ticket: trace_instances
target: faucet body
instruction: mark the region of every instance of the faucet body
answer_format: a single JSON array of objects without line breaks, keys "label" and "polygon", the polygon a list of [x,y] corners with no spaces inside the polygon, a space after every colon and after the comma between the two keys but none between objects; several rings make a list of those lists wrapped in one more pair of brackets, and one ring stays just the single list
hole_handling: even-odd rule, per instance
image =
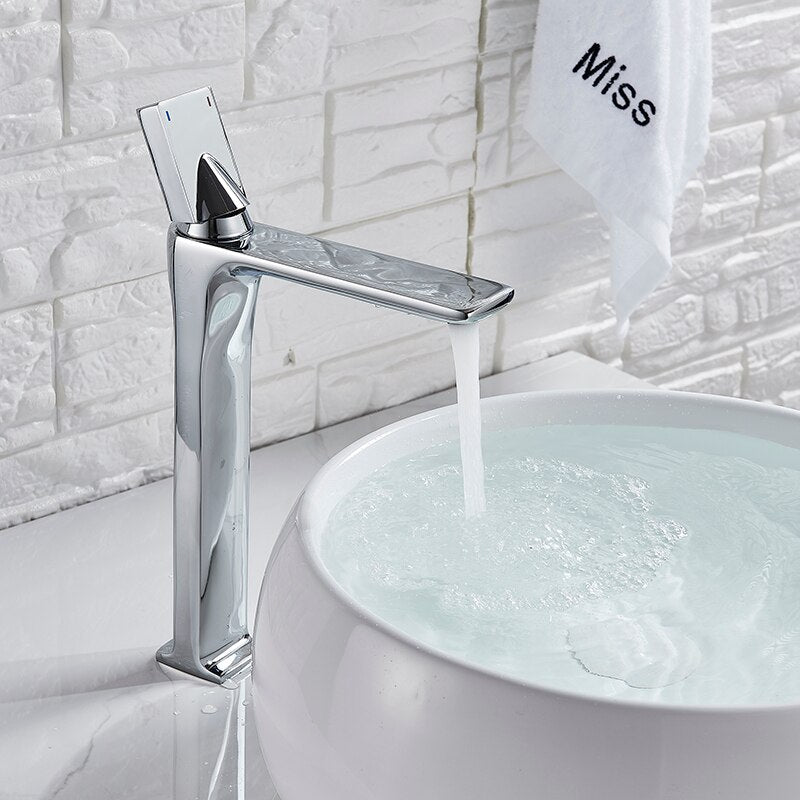
[{"label": "faucet body", "polygon": [[[247,671],[251,661],[250,637],[247,628],[247,567],[250,419],[250,370],[252,334],[258,289],[262,277],[278,278],[451,324],[473,323],[510,302],[514,291],[503,284],[251,222],[246,210],[247,200],[229,151],[223,154],[224,165],[198,141],[196,158],[176,146],[187,142],[186,130],[172,142],[169,124],[189,110],[189,122],[212,109],[213,119],[200,118],[199,128],[211,126],[210,141],[228,144],[209,88],[140,110],[142,124],[173,221],[168,237],[168,266],[175,330],[174,570],[174,636],[156,655],[162,663],[206,680],[223,683]],[[181,171],[181,162],[193,165],[191,180],[194,199],[186,204],[188,176]]]},{"label": "faucet body", "polygon": [[173,579],[174,583],[173,639],[158,651],[157,657],[163,663],[202,678],[221,682],[249,667],[251,655],[247,623],[247,538],[250,408],[250,350],[259,277],[236,276],[226,262],[229,255],[223,249],[179,234],[173,225],[168,236],[168,274],[173,302],[175,345],[174,525]]}]

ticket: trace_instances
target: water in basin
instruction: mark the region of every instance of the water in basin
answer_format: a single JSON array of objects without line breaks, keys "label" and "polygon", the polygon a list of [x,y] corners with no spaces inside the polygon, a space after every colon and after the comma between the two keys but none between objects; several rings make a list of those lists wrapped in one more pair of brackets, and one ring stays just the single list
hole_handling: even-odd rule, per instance
[{"label": "water in basin", "polygon": [[386,465],[366,478],[334,507],[321,543],[321,558],[334,579],[356,600],[396,628],[430,646],[484,668],[551,688],[608,698],[682,705],[781,704],[800,700],[800,451],[751,437],[716,431],[614,425],[552,425],[484,433],[486,512],[465,518],[460,454],[457,442],[439,445]]}]

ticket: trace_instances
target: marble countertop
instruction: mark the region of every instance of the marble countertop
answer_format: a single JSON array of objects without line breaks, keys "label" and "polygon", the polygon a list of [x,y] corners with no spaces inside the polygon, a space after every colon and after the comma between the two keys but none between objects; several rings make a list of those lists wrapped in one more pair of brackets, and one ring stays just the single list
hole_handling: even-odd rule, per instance
[{"label": "marble countertop", "polygon": [[[197,798],[276,798],[248,713],[249,680],[233,691],[165,672],[153,659],[155,649],[171,637],[171,480],[164,480],[0,532],[0,800],[106,800],[193,800]],[[252,458],[250,564],[251,618],[267,559],[286,515],[309,479],[335,453],[367,433],[402,418],[454,402],[454,389],[254,451]],[[546,389],[623,388],[647,387],[644,382],[576,353],[568,353],[482,380],[482,396]]]}]

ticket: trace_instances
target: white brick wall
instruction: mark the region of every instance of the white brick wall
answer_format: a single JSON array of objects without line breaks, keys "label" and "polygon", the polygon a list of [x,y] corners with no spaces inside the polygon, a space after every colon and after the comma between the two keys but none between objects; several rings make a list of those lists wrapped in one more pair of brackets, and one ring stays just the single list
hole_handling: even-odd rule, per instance
[{"label": "white brick wall", "polygon": [[[800,3],[789,0],[713,0],[716,74],[712,144],[704,169],[687,188],[676,213],[674,272],[635,315],[626,343],[615,337],[608,279],[608,237],[587,196],[551,164],[522,129],[536,7],[533,0],[70,0],[12,0],[0,4],[0,527],[166,474],[171,456],[171,320],[164,266],[165,209],[136,122],[135,107],[208,83],[214,86],[257,219],[508,281],[518,287],[518,300],[503,316],[483,325],[483,371],[502,370],[573,347],[671,388],[739,395],[800,407]],[[253,440],[260,445],[453,384],[445,331],[423,321],[286,284],[264,282],[254,344]]]}]

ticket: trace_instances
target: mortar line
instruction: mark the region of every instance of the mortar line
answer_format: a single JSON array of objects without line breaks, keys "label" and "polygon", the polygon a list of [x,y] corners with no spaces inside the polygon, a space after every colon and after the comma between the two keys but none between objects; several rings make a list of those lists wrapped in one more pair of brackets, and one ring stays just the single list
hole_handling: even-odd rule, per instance
[{"label": "mortar line", "polygon": [[333,128],[334,103],[332,90],[326,88],[323,100],[323,125],[322,182],[323,194],[321,211],[323,228],[332,227],[333,179],[335,171],[333,145],[334,141]]},{"label": "mortar line", "polygon": [[63,0],[59,3],[59,57],[61,101],[61,141],[67,138],[69,129],[67,115],[66,90],[66,72],[67,68],[66,59],[66,32],[67,28],[64,10],[64,3]]},{"label": "mortar line", "polygon": [[759,199],[758,204],[755,210],[755,226],[756,230],[762,230],[762,219],[764,211],[764,201],[767,179],[767,173],[769,157],[768,149],[770,145],[770,122],[774,118],[775,114],[769,114],[764,119],[764,129],[762,133],[762,144],[761,157],[759,165],[760,169],[759,186]]},{"label": "mortar line", "polygon": [[488,7],[488,0],[481,0],[478,29],[474,94],[474,104],[476,111],[475,137],[472,155],[473,167],[473,179],[468,191],[468,208],[466,254],[465,270],[468,275],[473,274],[473,239],[475,220],[475,190],[478,174],[478,139],[483,127],[484,113],[481,89],[482,69],[483,65],[482,54],[486,36],[486,30]]}]

